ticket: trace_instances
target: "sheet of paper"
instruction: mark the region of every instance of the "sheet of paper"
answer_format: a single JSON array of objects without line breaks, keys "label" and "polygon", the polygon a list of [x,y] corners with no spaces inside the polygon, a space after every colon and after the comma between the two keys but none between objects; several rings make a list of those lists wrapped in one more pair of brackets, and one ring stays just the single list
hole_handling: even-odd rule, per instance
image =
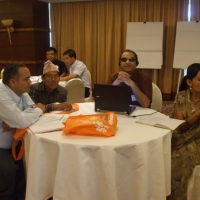
[{"label": "sheet of paper", "polygon": [[184,69],[186,69],[190,64],[195,63],[199,63],[200,45],[200,25],[199,21],[178,21],[177,24],[175,45],[174,56],[173,68]]},{"label": "sheet of paper", "polygon": [[39,120],[29,127],[32,132],[35,133],[43,133],[57,130],[61,130],[64,126],[63,122],[62,124],[62,120],[64,116],[65,115],[59,114],[43,114],[45,115],[41,116]]},{"label": "sheet of paper", "polygon": [[167,128],[173,130],[177,128],[178,126],[184,122],[184,120],[181,120],[169,118],[170,117],[163,114],[159,113],[156,113],[150,116],[141,116],[137,117],[137,122],[140,123],[144,124],[158,127],[163,128]]},{"label": "sheet of paper", "polygon": [[161,68],[163,60],[162,56],[163,52],[162,53],[163,43],[163,22],[129,22],[128,21],[127,26],[126,48],[127,49],[134,49],[134,50],[139,56],[139,64],[136,68],[142,68],[159,69]]},{"label": "sheet of paper", "polygon": [[41,80],[41,76],[31,76],[30,78],[31,82],[40,82]]},{"label": "sheet of paper", "polygon": [[146,115],[150,115],[156,113],[157,113],[157,111],[149,108],[137,107],[135,109],[129,116],[134,117]]}]

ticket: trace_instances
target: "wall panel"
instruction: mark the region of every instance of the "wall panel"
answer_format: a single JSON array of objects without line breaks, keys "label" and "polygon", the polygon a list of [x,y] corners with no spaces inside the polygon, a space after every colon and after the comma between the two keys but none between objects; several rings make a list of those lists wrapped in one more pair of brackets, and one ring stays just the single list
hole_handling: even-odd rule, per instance
[{"label": "wall panel", "polygon": [[5,19],[12,18],[14,21],[13,26],[15,30],[11,35],[12,40],[12,44],[10,44],[7,31],[5,27],[0,23],[0,70],[4,67],[6,63],[17,61],[26,64],[29,68],[32,75],[36,75],[38,69],[40,64],[45,61],[46,50],[49,46],[49,17],[48,4],[46,3],[34,0],[12,0],[10,1],[6,1],[0,2],[0,20]]}]

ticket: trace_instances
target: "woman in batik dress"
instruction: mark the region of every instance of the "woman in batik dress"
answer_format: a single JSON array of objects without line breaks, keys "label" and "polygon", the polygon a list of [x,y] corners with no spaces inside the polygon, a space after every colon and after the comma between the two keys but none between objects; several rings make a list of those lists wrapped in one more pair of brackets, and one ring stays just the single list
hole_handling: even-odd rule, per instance
[{"label": "woman in batik dress", "polygon": [[[184,78],[182,82],[180,88],[184,91],[181,91],[177,94],[174,102],[175,106],[175,118],[185,120],[177,129],[173,131],[172,136],[172,171],[172,175],[171,195],[167,198],[170,200],[187,200],[187,191],[188,183],[192,174],[193,170],[196,165],[200,165],[200,63],[194,63],[187,68],[187,74]],[[186,86],[188,88],[182,88]]]}]

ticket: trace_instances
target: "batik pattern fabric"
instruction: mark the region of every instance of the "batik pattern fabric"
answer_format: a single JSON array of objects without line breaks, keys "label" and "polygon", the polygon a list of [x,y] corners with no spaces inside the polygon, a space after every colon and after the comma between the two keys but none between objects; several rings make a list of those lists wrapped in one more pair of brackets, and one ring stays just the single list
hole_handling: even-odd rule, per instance
[{"label": "batik pattern fabric", "polygon": [[[172,183],[171,194],[168,199],[173,200],[187,200],[187,189],[189,181],[195,166],[200,164],[200,120],[198,122],[191,126],[191,128],[183,133],[180,132],[178,128],[173,131],[172,138],[172,179],[171,177]],[[196,105],[196,107],[194,110],[191,106],[191,93],[190,89],[179,92],[176,96],[174,103],[178,105],[182,112],[185,118],[186,119],[193,114],[194,114],[197,109],[199,109],[199,105]]]}]

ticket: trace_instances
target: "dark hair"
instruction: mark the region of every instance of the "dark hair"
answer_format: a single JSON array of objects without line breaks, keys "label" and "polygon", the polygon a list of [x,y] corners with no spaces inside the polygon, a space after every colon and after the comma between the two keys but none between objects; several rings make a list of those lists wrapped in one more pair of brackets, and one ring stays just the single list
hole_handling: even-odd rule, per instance
[{"label": "dark hair", "polygon": [[52,47],[50,47],[47,49],[47,53],[49,51],[54,51],[55,54],[57,54],[57,52],[56,48]]},{"label": "dark hair", "polygon": [[73,56],[76,60],[76,52],[74,50],[70,49],[66,50],[63,54],[63,56],[66,55],[70,55],[68,56],[72,58]]},{"label": "dark hair", "polygon": [[200,63],[195,63],[191,64],[189,67],[188,65],[187,72],[186,76],[184,76],[179,87],[179,91],[185,90],[189,88],[189,87],[186,81],[187,79],[191,80],[195,77],[196,77],[197,74],[200,70]]},{"label": "dark hair", "polygon": [[129,49],[125,49],[127,50],[124,50],[121,54],[119,58],[119,63],[118,64],[120,67],[121,61],[121,57],[124,52],[130,52],[134,54],[135,55],[136,63],[136,67],[139,63],[138,59],[138,55],[133,51]]},{"label": "dark hair", "polygon": [[23,64],[19,63],[8,63],[10,64],[6,64],[6,65],[3,72],[3,78],[2,82],[7,85],[8,85],[10,80],[13,79],[18,79],[19,77],[19,72],[18,74],[19,68],[23,67],[27,67]]}]

